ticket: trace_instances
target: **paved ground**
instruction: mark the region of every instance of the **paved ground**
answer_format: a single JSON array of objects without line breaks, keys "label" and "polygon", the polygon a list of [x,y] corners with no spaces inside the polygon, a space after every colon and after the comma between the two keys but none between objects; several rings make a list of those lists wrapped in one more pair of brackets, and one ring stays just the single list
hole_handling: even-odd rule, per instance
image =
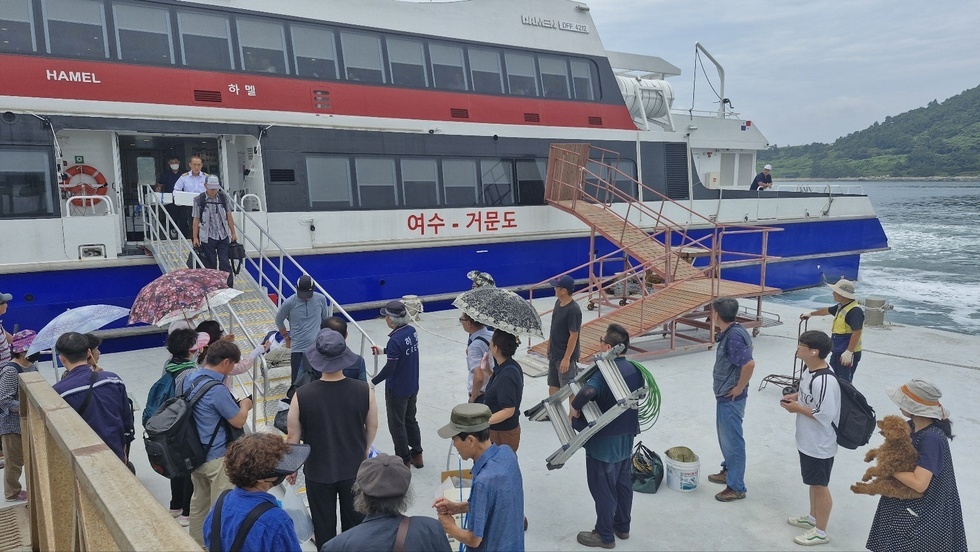
[{"label": "paved ground", "polygon": [[[745,433],[748,444],[747,499],[724,505],[712,497],[721,487],[708,482],[705,476],[716,471],[721,458],[716,437],[710,375],[714,350],[644,360],[656,378],[663,396],[660,420],[638,438],[659,453],[674,445],[688,446],[701,457],[701,482],[694,492],[680,493],[663,486],[656,495],[635,494],[631,539],[616,542],[619,550],[794,550],[793,537],[801,531],[786,524],[784,518],[807,512],[807,491],[800,479],[792,416],[779,408],[780,387],[772,385],[757,392],[762,377],[771,373],[788,374],[792,367],[799,310],[769,303],[763,307],[787,323],[763,329],[754,344],[757,366],[746,411]],[[915,376],[931,380],[944,391],[943,404],[951,411],[955,438],[952,449],[971,547],[980,549],[980,537],[975,520],[980,519],[980,506],[968,490],[980,488],[980,474],[970,462],[980,454],[980,416],[971,404],[980,385],[979,337],[895,325],[865,330],[865,352],[855,381],[881,416],[899,413],[884,391]],[[457,323],[458,311],[424,313],[419,323],[422,370],[418,417],[422,430],[426,467],[413,472],[411,515],[434,515],[430,505],[439,492],[439,473],[447,467],[457,468],[457,456],[449,454],[450,442],[438,438],[435,431],[447,421],[452,406],[465,400],[466,376],[463,357],[465,334]],[[593,528],[594,507],[585,484],[584,452],[577,453],[561,470],[548,471],[544,461],[559,445],[550,424],[524,421],[520,456],[529,529],[526,535],[527,550],[584,550],[575,540],[576,532]],[[863,452],[841,449],[836,459],[831,487],[835,502],[829,528],[833,540],[824,550],[863,550],[877,499],[853,494],[847,488],[864,473]],[[122,376],[136,397],[142,400],[159,373],[167,352],[160,348],[103,356],[102,365]],[[140,481],[163,502],[169,499],[169,482],[150,470],[139,442],[133,448]],[[534,405],[548,394],[544,378],[526,378],[523,409]],[[384,415],[383,389],[379,389],[381,427],[375,445],[384,452],[393,450]],[[381,319],[363,323],[377,342],[385,342],[387,329]],[[829,330],[831,318],[813,319],[809,328]],[[540,311],[551,307],[552,299],[536,303]],[[54,379],[51,366],[40,368],[45,377]]]}]

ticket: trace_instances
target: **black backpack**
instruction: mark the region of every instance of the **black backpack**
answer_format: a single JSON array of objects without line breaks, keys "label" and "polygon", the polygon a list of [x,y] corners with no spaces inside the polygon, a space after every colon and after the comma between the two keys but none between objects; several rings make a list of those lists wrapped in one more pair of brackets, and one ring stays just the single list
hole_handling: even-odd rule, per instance
[{"label": "black backpack", "polygon": [[[828,369],[821,375],[828,378],[830,373],[837,379],[840,389],[840,408],[839,423],[833,426],[837,435],[837,442],[839,446],[852,450],[868,444],[876,428],[876,413],[862,393],[855,388],[851,382],[838,378],[834,372]],[[810,392],[812,396],[812,379]]]},{"label": "black backpack", "polygon": [[182,394],[169,399],[161,405],[145,424],[144,442],[148,459],[153,470],[169,479],[187,476],[205,463],[207,454],[223,424],[218,422],[206,448],[202,445],[193,412],[194,405],[210,390],[221,383],[210,378],[207,382]]}]

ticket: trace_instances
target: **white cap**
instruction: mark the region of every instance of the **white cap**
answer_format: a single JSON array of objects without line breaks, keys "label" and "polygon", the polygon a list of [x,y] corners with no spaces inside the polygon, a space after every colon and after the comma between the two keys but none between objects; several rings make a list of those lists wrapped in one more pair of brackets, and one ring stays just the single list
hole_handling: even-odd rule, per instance
[{"label": "white cap", "polygon": [[208,175],[206,182],[206,188],[214,190],[220,189],[220,183],[219,178],[215,175]]},{"label": "white cap", "polygon": [[764,167],[764,170],[772,170],[772,166],[770,164],[766,164]]}]

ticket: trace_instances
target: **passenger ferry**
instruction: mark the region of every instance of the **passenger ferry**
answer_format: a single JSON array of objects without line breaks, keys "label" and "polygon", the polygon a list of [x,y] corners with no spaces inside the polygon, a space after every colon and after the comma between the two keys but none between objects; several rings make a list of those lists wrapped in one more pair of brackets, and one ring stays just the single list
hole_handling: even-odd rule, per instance
[{"label": "passenger ferry", "polygon": [[[780,228],[769,236],[766,284],[786,289],[818,285],[826,279],[856,277],[861,253],[887,248],[887,240],[868,198],[858,190],[806,189],[749,192],[758,152],[769,144],[753,123],[733,112],[724,97],[711,112],[674,111],[671,79],[681,70],[660,58],[607,51],[599,38],[587,4],[568,0],[477,0],[425,3],[390,0],[2,0],[0,39],[0,291],[14,294],[7,320],[36,329],[68,307],[100,302],[129,306],[139,289],[161,272],[142,249],[141,187],[156,182],[174,156],[186,172],[191,156],[197,156],[318,282],[351,311],[409,293],[429,298],[469,288],[468,270],[489,271],[500,286],[532,285],[589,260],[589,229],[571,216],[544,204],[544,184],[549,145],[556,142],[586,142],[620,154],[619,168],[645,185],[716,222]],[[726,279],[757,281],[758,264],[725,270]],[[759,253],[758,237],[731,235],[725,245]],[[657,203],[626,179],[621,189],[641,201]],[[599,253],[615,249],[602,241]]]}]

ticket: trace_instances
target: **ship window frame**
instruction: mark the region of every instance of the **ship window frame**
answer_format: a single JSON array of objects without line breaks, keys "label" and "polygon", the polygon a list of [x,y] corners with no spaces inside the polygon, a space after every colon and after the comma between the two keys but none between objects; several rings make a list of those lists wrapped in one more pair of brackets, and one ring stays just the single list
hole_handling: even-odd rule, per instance
[{"label": "ship window frame", "polygon": [[[296,75],[303,77],[321,79],[338,80],[340,73],[340,61],[338,52],[337,37],[339,33],[334,28],[304,24],[291,24],[289,26],[291,37],[291,43],[294,63],[296,68]],[[304,36],[307,32],[320,34],[324,33],[329,36],[329,40],[323,40],[322,44],[329,44],[332,57],[312,57],[300,54],[308,52],[306,45],[301,46],[302,42],[297,42],[297,36]],[[305,64],[314,64],[318,62],[329,62],[333,64],[333,74],[328,76],[321,76],[315,72],[309,73],[301,70],[301,58]],[[303,41],[310,37],[306,36],[299,40]]]},{"label": "ship window frame", "polygon": [[[471,87],[474,92],[485,94],[503,94],[505,89],[503,63],[500,50],[486,47],[473,46],[467,48],[467,61],[469,62]],[[475,68],[479,63],[474,63],[473,52],[480,54],[488,54],[493,56],[496,61],[496,76],[497,86],[495,90],[485,90],[482,86],[478,87],[478,75],[475,73],[480,73],[480,80],[487,79],[485,82],[489,82],[489,77],[492,72]],[[488,60],[478,60],[480,64]]]},{"label": "ship window frame", "polygon": [[[465,49],[462,44],[456,44],[432,41],[428,43],[429,67],[432,74],[432,78],[433,88],[438,90],[455,91],[465,91],[470,90],[469,83],[467,77],[467,62]],[[437,55],[432,48],[443,49],[449,49],[456,50],[459,55],[458,61],[460,65],[452,65],[444,62],[442,54]],[[440,67],[453,68],[453,81],[444,83],[445,71],[437,71],[437,65]],[[462,84],[455,80],[456,75],[462,78]],[[437,56],[439,60],[437,63]]]},{"label": "ship window frame", "polygon": [[[479,187],[479,173],[477,159],[466,157],[454,157],[450,158],[442,158],[440,164],[440,174],[442,182],[442,190],[443,206],[453,208],[460,208],[471,207],[479,205],[478,191]],[[472,183],[464,185],[455,184],[447,175],[447,165],[463,164],[468,163],[472,169]],[[469,203],[464,204],[450,201],[450,188],[455,189],[470,189],[472,194]],[[458,176],[454,174],[448,176]]]},{"label": "ship window frame", "polygon": [[[502,158],[480,158],[480,186],[481,194],[480,201],[482,205],[495,207],[510,206],[516,204],[514,180],[514,164],[512,159]],[[497,181],[501,178],[507,181]]]},{"label": "ship window frame", "polygon": [[[9,24],[19,24],[20,30],[15,34],[19,34],[18,38],[22,40],[29,37],[30,46],[29,50],[18,48],[6,48],[0,45],[0,52],[10,52],[14,53],[25,52],[37,53],[37,41],[34,12],[34,3],[30,0],[0,0],[0,2],[9,2],[11,6],[17,1],[22,7],[26,7],[26,14],[17,14],[18,20],[11,17],[0,16],[0,21]],[[28,31],[27,37],[24,36],[22,25],[27,25]],[[4,12],[11,13],[9,10],[5,9]],[[1,40],[4,35],[0,35]],[[10,33],[12,36],[16,33]]]},{"label": "ship window frame", "polygon": [[[187,67],[220,71],[235,71],[236,69],[231,18],[219,12],[203,12],[198,10],[182,9],[177,9],[177,22],[179,41],[181,52],[181,64]],[[219,66],[191,63],[187,60],[192,51],[188,46],[185,36],[190,36],[199,38],[222,39],[227,42],[227,66]],[[224,21],[225,36],[210,35],[185,32],[185,27],[193,27],[200,24],[202,18]],[[193,18],[194,24],[185,24],[183,18]],[[193,48],[193,52],[199,52],[199,48]],[[212,24],[209,28],[216,28]],[[195,57],[199,54],[194,53]]]},{"label": "ship window frame", "polygon": [[[10,186],[10,194],[0,195],[0,221],[21,219],[50,218],[60,217],[60,197],[57,192],[57,183],[51,169],[53,165],[53,152],[49,146],[22,146],[0,145],[0,182],[4,182],[3,187]],[[15,182],[7,183],[5,173],[14,172],[9,170],[17,162],[23,162],[29,158],[31,154],[39,154],[37,170],[31,171],[22,171],[16,174],[43,174],[43,181],[39,183],[19,183]],[[40,208],[32,212],[18,212],[14,209],[15,201],[26,196],[23,190],[27,186],[36,187],[44,190],[39,194],[28,194],[40,196]],[[10,213],[6,212],[7,200],[10,200]],[[15,193],[14,186],[21,186],[21,190]],[[3,157],[9,157],[15,161],[8,161]]]},{"label": "ship window frame", "polygon": [[[526,97],[540,97],[540,90],[537,75],[537,71],[535,55],[528,52],[504,51],[504,63],[507,80],[507,93],[511,95]],[[533,93],[521,93],[515,92],[515,83],[513,78],[529,79],[534,85]],[[515,72],[519,64],[515,62],[524,57],[530,64],[530,72],[526,74]],[[528,90],[525,88],[518,88],[522,90]]]},{"label": "ship window frame", "polygon": [[[358,206],[363,209],[380,210],[387,210],[396,209],[400,206],[397,192],[398,184],[396,157],[387,157],[357,155],[353,157],[355,174],[354,179],[358,193]],[[391,203],[374,204],[369,202],[383,197],[380,190],[389,188],[391,192]],[[364,182],[369,177],[388,176],[390,173],[390,183],[382,179]],[[388,166],[382,169],[382,163]]]},{"label": "ship window frame", "polygon": [[[347,156],[327,155],[306,155],[304,164],[306,171],[307,189],[310,208],[323,210],[348,209],[354,207],[354,197],[352,190],[353,177],[350,165],[350,160]],[[334,166],[319,168],[316,172],[312,170],[311,162],[327,162]],[[340,175],[346,178],[346,187],[342,179],[335,182],[324,179],[325,175],[332,179]],[[326,186],[319,185],[325,181]],[[343,166],[343,172],[338,171]],[[318,184],[315,188],[314,181]]]},{"label": "ship window frame", "polygon": [[[595,171],[596,165],[592,164],[592,169],[586,174],[597,174],[605,178],[604,172],[613,176],[612,186],[635,201],[639,201],[639,186],[634,182],[637,178],[637,163],[632,159],[621,157],[613,165],[622,172],[629,176],[629,180],[618,172],[604,168]],[[592,198],[606,204],[626,203],[627,201],[605,190],[604,197],[599,197],[598,182],[597,178],[586,178],[583,184],[583,191]],[[598,160],[590,159],[590,162]]]},{"label": "ship window frame", "polygon": [[[426,45],[422,40],[408,37],[385,35],[384,40],[385,46],[387,50],[388,66],[391,84],[398,86],[402,86],[414,88],[429,88],[429,76],[427,72]],[[396,75],[396,64],[408,66],[417,67],[419,71],[419,75],[413,75],[416,77],[421,76],[421,83],[417,82],[398,82]],[[392,42],[400,42],[417,46],[417,51],[418,57],[417,62],[410,60],[396,61],[405,50],[398,48],[392,49]]]},{"label": "ship window frame", "polygon": [[[547,177],[547,158],[535,158],[533,159],[515,159],[516,182],[517,196],[517,205],[545,205],[545,188]],[[521,170],[523,168],[533,164],[536,174],[530,174]],[[539,178],[531,178],[536,175]],[[533,201],[538,198],[540,201]]]},{"label": "ship window frame", "polygon": [[[597,85],[598,83],[596,66],[593,60],[581,58],[570,58],[569,61],[571,89],[573,99],[584,101],[598,101],[600,96]],[[575,76],[576,63],[586,68],[588,72],[587,90],[589,91],[589,98],[580,97],[579,83],[576,82],[576,78],[584,78]]]},{"label": "ship window frame", "polygon": [[[339,31],[342,55],[344,62],[344,79],[350,82],[369,84],[388,84],[388,78],[385,69],[382,34],[370,33],[348,30]],[[354,41],[367,39],[373,40],[377,50],[377,66],[373,67],[366,65],[353,65],[351,59],[358,59],[359,64],[362,59],[367,62],[368,58],[363,57],[365,49],[358,48]],[[352,70],[357,70],[356,75],[376,77],[380,74],[380,80],[361,78],[352,78]],[[348,36],[352,42],[350,50],[346,41]]]},{"label": "ship window frame", "polygon": [[[109,51],[108,28],[104,0],[79,0],[73,1],[71,6],[67,8],[68,0],[42,0],[42,16],[47,53],[53,55],[81,59],[110,59]],[[60,46],[65,38],[70,38],[71,33],[65,31],[77,27],[79,31],[91,33],[91,29],[86,31],[80,28],[84,26],[93,28],[99,26],[101,31],[102,55],[83,55],[77,46],[69,45],[63,52]],[[97,10],[100,22],[96,23],[89,22],[83,23],[78,22],[80,6],[98,4]],[[56,32],[52,32],[52,23],[57,23],[54,27]],[[53,15],[64,13],[72,15]],[[53,34],[56,40],[51,40]]]},{"label": "ship window frame", "polygon": [[[422,207],[433,207],[441,205],[440,182],[440,173],[439,158],[425,157],[405,156],[407,157],[398,157],[398,167],[400,171],[399,184],[403,200],[402,202],[404,206],[409,208]],[[430,166],[432,170],[432,180],[419,179],[409,180],[406,175],[412,171],[407,170],[406,163],[424,163]],[[432,184],[435,197],[435,201],[412,202],[416,194],[409,193],[408,185],[415,185],[422,186]]]},{"label": "ship window frame", "polygon": [[[235,17],[235,28],[238,39],[238,50],[240,66],[245,72],[284,75],[291,75],[287,54],[287,43],[285,31],[286,23],[273,19],[261,19],[249,17]],[[279,49],[269,47],[274,39],[267,45],[263,43],[250,44],[249,42],[259,38],[266,38],[270,36],[273,27],[278,28]],[[269,63],[264,69],[250,67],[253,59],[258,60],[260,56],[265,56]],[[242,32],[249,29],[243,29],[243,24],[267,28],[262,32]],[[247,54],[254,54],[254,58],[252,58]]]},{"label": "ship window frame", "polygon": [[[571,95],[571,86],[569,76],[569,58],[565,57],[546,55],[539,55],[537,60],[538,64],[538,75],[541,81],[541,87],[542,97],[554,99],[570,99]],[[560,83],[555,77],[561,77],[561,90],[556,93],[550,90],[549,83]],[[545,65],[560,64],[562,72],[561,74],[553,72],[555,69],[551,68],[546,71]]]},{"label": "ship window frame", "polygon": [[[136,63],[144,63],[158,65],[175,65],[177,62],[174,49],[174,38],[172,32],[172,19],[169,8],[153,5],[135,4],[126,2],[113,2],[112,6],[113,22],[112,28],[116,43],[116,58],[122,61]],[[145,26],[141,27],[137,24],[129,26],[120,22],[125,19],[117,10],[119,9],[141,11],[146,15],[151,12],[156,12],[158,18],[160,11],[166,15],[165,24],[165,34],[167,39],[168,61],[162,61],[152,57],[144,57],[128,59],[124,57],[126,52],[130,50],[128,46],[129,40],[125,41],[125,49],[123,37],[119,35],[121,31],[128,31],[145,35],[154,35],[158,40],[160,35],[164,35],[159,29],[150,29]],[[155,18],[146,17],[139,22],[156,21]],[[135,51],[142,51],[137,47]]]}]

